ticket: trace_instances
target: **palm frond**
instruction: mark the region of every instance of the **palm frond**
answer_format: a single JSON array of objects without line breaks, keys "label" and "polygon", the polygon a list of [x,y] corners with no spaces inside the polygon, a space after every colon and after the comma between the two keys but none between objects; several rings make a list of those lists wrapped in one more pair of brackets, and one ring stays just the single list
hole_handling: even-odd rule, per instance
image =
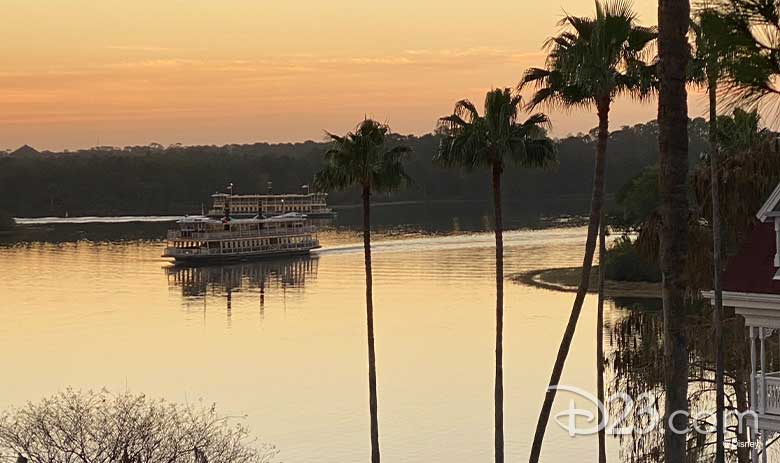
[{"label": "palm frond", "polygon": [[404,164],[412,150],[403,145],[389,146],[390,130],[388,126],[367,118],[352,131],[343,136],[334,135],[326,132],[333,145],[325,153],[326,166],[316,174],[313,183],[316,188],[322,190],[340,190],[358,186],[374,191],[391,191],[409,183],[410,179],[404,169]]},{"label": "palm frond", "polygon": [[523,124],[517,123],[517,117],[524,104],[518,93],[506,88],[492,90],[486,94],[483,116],[469,109],[469,118],[465,119],[461,117],[463,102],[458,102],[452,115],[440,118],[440,124],[446,125],[434,162],[446,166],[463,168],[469,170],[480,167],[497,166],[501,168],[509,162],[525,167],[539,167],[547,164],[555,155],[554,143],[546,136],[546,130],[549,126],[549,118],[543,114],[532,114]]},{"label": "palm frond", "polygon": [[613,0],[606,2],[596,2],[596,13],[594,17],[565,16],[561,22],[564,29],[556,36],[548,40],[545,46],[549,50],[544,68],[530,68],[524,75],[518,86],[521,90],[532,83],[536,90],[527,107],[534,108],[540,104],[565,108],[588,106],[599,99],[613,97],[623,94],[640,99],[646,98],[655,88],[653,74],[655,64],[652,59],[654,44],[658,35],[657,28],[639,25],[629,1]]}]

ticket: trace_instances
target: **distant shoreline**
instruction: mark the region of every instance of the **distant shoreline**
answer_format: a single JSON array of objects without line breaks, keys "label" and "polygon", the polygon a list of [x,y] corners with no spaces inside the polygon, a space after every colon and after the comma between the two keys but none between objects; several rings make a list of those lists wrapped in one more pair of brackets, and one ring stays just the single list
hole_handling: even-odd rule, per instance
[{"label": "distant shoreline", "polygon": [[[492,201],[488,199],[423,199],[421,200],[387,201],[376,201],[371,203],[372,208],[373,207],[407,205],[434,204],[462,203],[465,204],[489,204],[492,208]],[[566,201],[589,201],[590,197],[587,195],[559,195],[555,197],[542,199],[541,202]],[[328,205],[334,209],[349,209],[362,207],[362,203],[350,203],[348,204],[342,204]],[[525,202],[524,198],[504,198],[504,204],[511,204],[515,202]],[[608,193],[606,196],[606,201],[611,201],[615,194]]]},{"label": "distant shoreline", "polygon": [[[581,267],[567,267],[563,268],[540,269],[511,275],[507,277],[516,283],[539,288],[563,292],[576,292],[580,280]],[[605,280],[605,296],[615,297],[661,298],[661,284],[652,282],[638,282]],[[597,292],[598,284],[598,266],[593,266],[588,292],[593,293]]]},{"label": "distant shoreline", "polygon": [[[371,207],[396,206],[407,205],[435,204],[456,203],[488,203],[488,200],[463,199],[465,200],[457,199],[440,199],[438,200],[416,200],[394,201],[387,201],[385,202],[379,201],[371,203]],[[353,203],[347,204],[329,205],[333,210],[362,208],[362,203]]]},{"label": "distant shoreline", "polygon": [[[177,220],[186,215],[196,215],[191,213],[172,214],[168,213],[135,215],[127,214],[106,214],[92,213],[81,215],[72,215],[68,217],[60,216],[26,217],[15,217],[14,219],[18,225],[66,224],[77,223],[120,223],[143,222],[171,222]],[[372,202],[371,208],[402,206],[435,205],[454,204],[483,204],[492,208],[492,202],[485,199],[432,199],[426,200],[380,201]],[[362,203],[350,203],[329,205],[334,211],[358,209],[362,208]],[[563,195],[546,201],[560,201],[585,200],[586,198],[573,195]],[[515,200],[510,199],[505,201],[506,204],[512,204],[516,201],[523,202],[519,199]]]}]

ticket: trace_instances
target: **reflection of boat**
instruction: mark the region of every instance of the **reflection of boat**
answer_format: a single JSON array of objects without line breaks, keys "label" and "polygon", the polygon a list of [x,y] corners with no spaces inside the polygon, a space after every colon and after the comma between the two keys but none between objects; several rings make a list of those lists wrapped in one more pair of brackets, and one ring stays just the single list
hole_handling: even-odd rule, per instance
[{"label": "reflection of boat", "polygon": [[168,231],[168,244],[162,257],[171,257],[177,261],[194,262],[240,260],[277,255],[307,254],[310,250],[320,247],[316,234],[317,228],[306,222],[306,216],[298,213],[290,213],[270,218],[232,219],[229,206],[221,220],[203,216],[188,216],[176,222],[177,228]]},{"label": "reflection of boat", "polygon": [[257,289],[263,294],[265,290],[278,287],[289,288],[303,288],[307,280],[316,279],[319,259],[315,256],[306,256],[283,259],[265,260],[224,265],[195,266],[177,265],[166,268],[169,286],[182,288],[182,294],[187,297],[200,297],[212,292],[222,295],[227,295],[234,291]]}]

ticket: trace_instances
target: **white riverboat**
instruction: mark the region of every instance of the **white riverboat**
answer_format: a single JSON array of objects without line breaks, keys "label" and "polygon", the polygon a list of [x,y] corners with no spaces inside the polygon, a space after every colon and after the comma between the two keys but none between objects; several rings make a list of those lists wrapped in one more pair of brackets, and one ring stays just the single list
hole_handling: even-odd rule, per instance
[{"label": "white riverboat", "polygon": [[267,218],[257,216],[252,218],[232,218],[228,212],[222,219],[205,216],[188,216],[176,221],[176,228],[168,231],[168,244],[162,256],[172,258],[179,262],[204,262],[243,260],[271,256],[306,254],[320,246],[317,236],[317,228],[307,223],[306,215],[294,212]]}]

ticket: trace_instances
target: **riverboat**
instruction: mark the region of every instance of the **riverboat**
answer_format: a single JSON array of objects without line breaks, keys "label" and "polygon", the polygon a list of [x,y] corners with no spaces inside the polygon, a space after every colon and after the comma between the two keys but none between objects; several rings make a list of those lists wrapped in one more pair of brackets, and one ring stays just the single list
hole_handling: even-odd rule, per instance
[{"label": "riverboat", "polygon": [[199,216],[187,216],[177,221],[175,228],[168,231],[168,243],[162,257],[172,258],[177,262],[187,262],[192,263],[245,260],[269,256],[292,255],[306,254],[320,246],[317,236],[317,228],[308,223],[306,215],[294,212],[271,217],[233,218],[229,213],[219,219],[203,215]]}]

